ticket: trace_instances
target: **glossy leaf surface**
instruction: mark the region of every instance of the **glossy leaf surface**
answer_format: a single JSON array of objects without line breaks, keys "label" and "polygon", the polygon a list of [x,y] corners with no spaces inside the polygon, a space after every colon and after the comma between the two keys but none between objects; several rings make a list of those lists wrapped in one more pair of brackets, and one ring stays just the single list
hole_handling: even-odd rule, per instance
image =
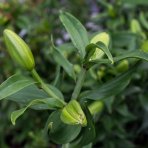
[{"label": "glossy leaf surface", "polygon": [[53,49],[52,55],[53,53],[54,58],[57,63],[58,64],[63,67],[63,68],[69,76],[73,78],[75,81],[76,78],[73,65],[64,57],[59,48],[58,48],[53,45],[52,47]]},{"label": "glossy leaf surface", "polygon": [[106,83],[100,87],[95,89],[96,90],[87,91],[81,94],[80,98],[82,99],[80,100],[93,99],[91,100],[96,100],[105,99],[105,98],[113,96],[118,94],[119,93],[128,85],[131,78],[131,75],[133,71],[131,70],[129,71],[125,72],[127,73],[121,74],[121,75]]},{"label": "glossy leaf surface", "polygon": [[58,104],[60,103],[56,101],[58,100],[51,98],[48,98],[44,99],[36,99],[32,101],[25,107],[20,109],[13,112],[12,111],[11,118],[12,123],[14,126],[17,119],[18,118],[23,114],[24,114],[25,111],[30,107],[34,105],[41,104],[46,104],[48,107],[48,109],[53,109],[57,108],[62,107],[62,104]]},{"label": "glossy leaf surface", "polygon": [[0,85],[0,100],[5,98],[21,90],[26,87],[27,87],[35,83],[37,83],[31,79],[23,77],[23,76],[16,74],[18,75],[14,75],[10,77]]}]

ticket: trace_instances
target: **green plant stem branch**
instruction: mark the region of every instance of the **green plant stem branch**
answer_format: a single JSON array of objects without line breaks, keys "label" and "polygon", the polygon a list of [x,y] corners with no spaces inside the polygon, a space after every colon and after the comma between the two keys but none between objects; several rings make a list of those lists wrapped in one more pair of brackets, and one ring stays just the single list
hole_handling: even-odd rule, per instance
[{"label": "green plant stem branch", "polygon": [[82,86],[84,82],[86,72],[86,68],[85,70],[82,66],[81,71],[79,74],[78,79],[76,83],[76,85],[72,94],[71,100],[72,99],[78,99],[79,94],[81,90]]},{"label": "green plant stem branch", "polygon": [[66,102],[64,101],[56,95],[55,94],[47,85],[47,83],[46,85],[38,74],[36,70],[34,68],[31,72],[31,74],[32,74],[34,79],[38,82],[40,86],[49,96],[54,98],[61,102],[63,105],[64,107],[66,104]]}]

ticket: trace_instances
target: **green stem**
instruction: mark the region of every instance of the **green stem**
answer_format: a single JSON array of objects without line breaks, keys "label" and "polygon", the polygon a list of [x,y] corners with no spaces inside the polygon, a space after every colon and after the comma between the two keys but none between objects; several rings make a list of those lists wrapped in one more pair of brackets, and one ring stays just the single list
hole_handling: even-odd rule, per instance
[{"label": "green stem", "polygon": [[78,99],[79,94],[81,90],[85,77],[86,71],[84,68],[82,68],[80,73],[79,74],[77,82],[74,90],[72,94],[72,98],[70,99]]},{"label": "green stem", "polygon": [[47,85],[47,83],[46,85],[38,74],[36,70],[34,68],[31,72],[33,76],[33,77],[39,84],[42,89],[50,96],[56,99],[62,103],[63,105],[63,106],[67,104],[53,92]]}]

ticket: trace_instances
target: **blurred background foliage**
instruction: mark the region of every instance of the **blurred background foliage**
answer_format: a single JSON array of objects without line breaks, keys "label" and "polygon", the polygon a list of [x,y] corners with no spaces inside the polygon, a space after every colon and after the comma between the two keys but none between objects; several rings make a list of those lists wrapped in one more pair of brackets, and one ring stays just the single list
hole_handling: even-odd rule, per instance
[{"label": "blurred background foliage", "polygon": [[[5,50],[2,33],[5,28],[10,28],[20,35],[28,44],[31,48],[35,58],[37,70],[46,81],[55,85],[65,94],[68,100],[72,92],[75,82],[57,65],[50,48],[51,35],[53,35],[55,44],[58,45],[64,55],[74,64],[76,73],[80,71],[78,55],[74,52],[74,48],[70,42],[69,36],[59,20],[59,10],[65,10],[71,13],[79,19],[85,26],[89,32],[90,38],[95,33],[103,31],[108,31],[112,39],[111,46],[111,51],[114,56],[118,55],[126,50],[127,51],[138,49],[148,52],[148,42],[147,38],[148,34],[148,0],[69,0],[14,0],[1,0],[0,3],[0,83],[13,74],[17,72],[25,72],[12,62]],[[141,64],[137,69],[133,76],[130,84],[123,92],[116,96],[104,100],[105,106],[102,112],[95,116],[97,133],[97,136],[94,142],[94,147],[107,148],[148,148],[148,82],[148,63],[142,61]],[[18,122],[15,127],[11,125],[10,118],[10,113],[19,107],[15,103],[4,101],[0,102],[0,148],[37,148],[60,147],[51,142],[50,139],[45,139],[42,135],[42,129],[43,129],[49,114],[49,112],[45,112],[29,110]],[[128,60],[124,60],[114,65],[101,64],[93,67],[87,75],[83,90],[93,88],[104,83],[130,68],[136,60],[134,59],[130,59]],[[57,76],[61,77],[60,82],[56,82]],[[135,25],[138,29],[134,29]]]}]

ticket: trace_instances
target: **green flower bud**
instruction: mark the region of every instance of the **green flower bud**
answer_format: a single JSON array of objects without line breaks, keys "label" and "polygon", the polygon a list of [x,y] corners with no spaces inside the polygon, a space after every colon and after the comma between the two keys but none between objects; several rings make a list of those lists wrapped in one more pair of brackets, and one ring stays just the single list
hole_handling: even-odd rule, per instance
[{"label": "green flower bud", "polygon": [[81,69],[80,65],[76,64],[74,66],[74,70],[77,74],[80,73]]},{"label": "green flower bud", "polygon": [[100,81],[105,75],[106,71],[106,67],[102,66],[100,66],[99,70],[97,72],[97,77]]},{"label": "green flower bud", "polygon": [[122,73],[123,72],[127,71],[129,68],[129,64],[128,60],[124,59],[126,60],[122,60],[116,67],[117,71]]},{"label": "green flower bud", "polygon": [[138,33],[142,32],[142,31],[141,27],[139,23],[136,19],[132,19],[131,22],[130,27],[132,32],[134,33]]},{"label": "green flower bud", "polygon": [[34,68],[35,64],[33,56],[31,51],[27,44],[15,33],[13,31],[6,29],[4,31],[4,35],[5,43],[7,47],[7,49],[10,55],[14,61],[15,61],[24,68],[31,71]]},{"label": "green flower bud", "polygon": [[113,6],[111,5],[109,5],[108,10],[108,12],[111,17],[115,17],[116,16],[116,12]]},{"label": "green flower bud", "polygon": [[87,121],[84,113],[80,105],[76,100],[73,100],[69,102],[63,109],[60,117],[63,122],[67,124],[74,125],[80,124],[81,126],[85,126],[87,125]]},{"label": "green flower bud", "polygon": [[[103,33],[100,33],[95,36],[91,39],[90,43],[96,43],[100,41],[104,43],[108,48],[110,40],[110,39],[109,35],[105,32],[101,32]],[[96,49],[94,53],[91,57],[90,60],[92,60],[99,59],[103,57],[104,53],[101,49],[97,48]]]},{"label": "green flower bud", "polygon": [[91,114],[93,115],[102,111],[104,107],[104,103],[101,101],[94,101],[93,103],[88,106],[88,108]]},{"label": "green flower bud", "polygon": [[132,19],[130,26],[131,32],[138,34],[144,39],[146,39],[146,35],[145,34],[142,30],[140,23],[139,24],[138,20],[134,19]]},{"label": "green flower bud", "polygon": [[141,46],[141,50],[145,52],[148,52],[148,40],[147,40],[143,42]]}]

